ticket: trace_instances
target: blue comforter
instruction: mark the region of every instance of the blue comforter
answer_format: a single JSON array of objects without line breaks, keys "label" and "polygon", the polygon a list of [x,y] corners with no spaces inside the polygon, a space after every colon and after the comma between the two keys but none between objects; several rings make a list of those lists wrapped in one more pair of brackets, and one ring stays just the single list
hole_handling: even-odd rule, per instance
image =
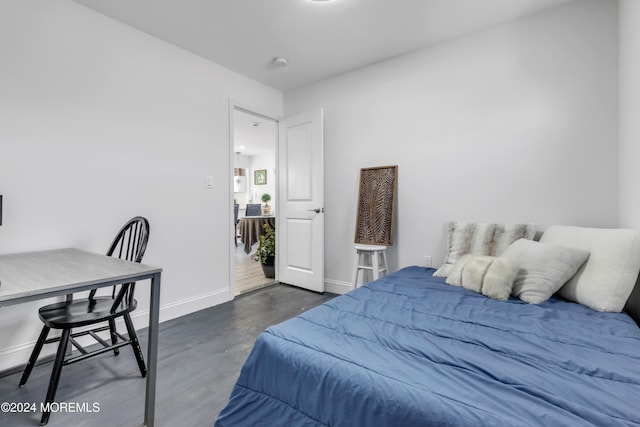
[{"label": "blue comforter", "polygon": [[328,302],[284,323],[269,328],[260,335],[242,370],[228,403],[216,422],[216,426],[373,426],[589,426],[640,425],[640,330],[626,314],[600,313],[579,305],[554,298],[540,305],[530,305],[513,298],[508,301],[495,301],[462,288],[449,286],[441,279],[432,277],[433,269],[409,267]]}]

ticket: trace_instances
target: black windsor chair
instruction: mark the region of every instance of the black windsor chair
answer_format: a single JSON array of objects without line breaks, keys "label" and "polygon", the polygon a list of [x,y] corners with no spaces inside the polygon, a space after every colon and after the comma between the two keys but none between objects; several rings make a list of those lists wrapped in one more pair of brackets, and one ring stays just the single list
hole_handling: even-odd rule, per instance
[{"label": "black windsor chair", "polygon": [[[96,297],[96,289],[92,290],[87,298],[73,300],[73,295],[67,295],[66,301],[44,306],[39,309],[39,316],[44,325],[19,383],[20,388],[25,385],[35,364],[44,344],[59,342],[41,420],[42,426],[48,422],[50,415],[49,409],[54,400],[60,377],[62,367],[112,350],[117,357],[120,347],[131,345],[142,377],[146,377],[146,366],[130,314],[137,306],[137,302],[134,298],[135,282],[113,286],[112,296]],[[149,236],[149,223],[145,218],[138,216],[128,221],[117,234],[106,255],[140,263],[145,252]],[[102,345],[90,352],[77,342],[75,338],[89,335]],[[116,331],[116,319],[123,318],[129,338]],[[74,329],[107,322],[107,325],[77,332],[71,332]],[[69,342],[80,351],[77,356],[72,353],[65,358]],[[50,329],[62,330],[61,336],[47,339]],[[100,337],[97,333],[109,330],[112,344]]]}]

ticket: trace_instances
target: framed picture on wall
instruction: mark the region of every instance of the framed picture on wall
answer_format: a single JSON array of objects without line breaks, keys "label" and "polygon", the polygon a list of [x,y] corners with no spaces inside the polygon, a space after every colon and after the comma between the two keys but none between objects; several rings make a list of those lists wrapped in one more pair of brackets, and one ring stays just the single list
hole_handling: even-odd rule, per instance
[{"label": "framed picture on wall", "polygon": [[254,185],[263,185],[267,184],[267,171],[266,169],[264,170],[258,170],[254,171]]}]

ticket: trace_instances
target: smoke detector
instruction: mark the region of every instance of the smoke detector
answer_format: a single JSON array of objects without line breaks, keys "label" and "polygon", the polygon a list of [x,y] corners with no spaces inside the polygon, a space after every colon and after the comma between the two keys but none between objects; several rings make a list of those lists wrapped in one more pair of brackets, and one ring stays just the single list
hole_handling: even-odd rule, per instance
[{"label": "smoke detector", "polygon": [[282,68],[287,66],[288,65],[288,61],[286,58],[282,57],[277,57],[273,59],[273,63],[279,67],[281,67]]}]

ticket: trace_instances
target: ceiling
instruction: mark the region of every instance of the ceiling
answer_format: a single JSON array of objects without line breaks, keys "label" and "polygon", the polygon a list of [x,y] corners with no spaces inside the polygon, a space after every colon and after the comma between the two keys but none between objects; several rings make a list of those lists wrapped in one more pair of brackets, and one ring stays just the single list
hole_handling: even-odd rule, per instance
[{"label": "ceiling", "polygon": [[277,141],[277,125],[275,121],[251,114],[244,111],[235,109],[233,114],[234,152],[247,156],[256,156],[275,152]]},{"label": "ceiling", "polygon": [[[317,81],[476,31],[544,9],[562,4],[573,0],[339,0],[327,1],[293,0],[73,0],[95,10],[269,86],[286,92]],[[272,60],[277,57],[285,57],[289,61],[287,67],[278,67]]]}]

